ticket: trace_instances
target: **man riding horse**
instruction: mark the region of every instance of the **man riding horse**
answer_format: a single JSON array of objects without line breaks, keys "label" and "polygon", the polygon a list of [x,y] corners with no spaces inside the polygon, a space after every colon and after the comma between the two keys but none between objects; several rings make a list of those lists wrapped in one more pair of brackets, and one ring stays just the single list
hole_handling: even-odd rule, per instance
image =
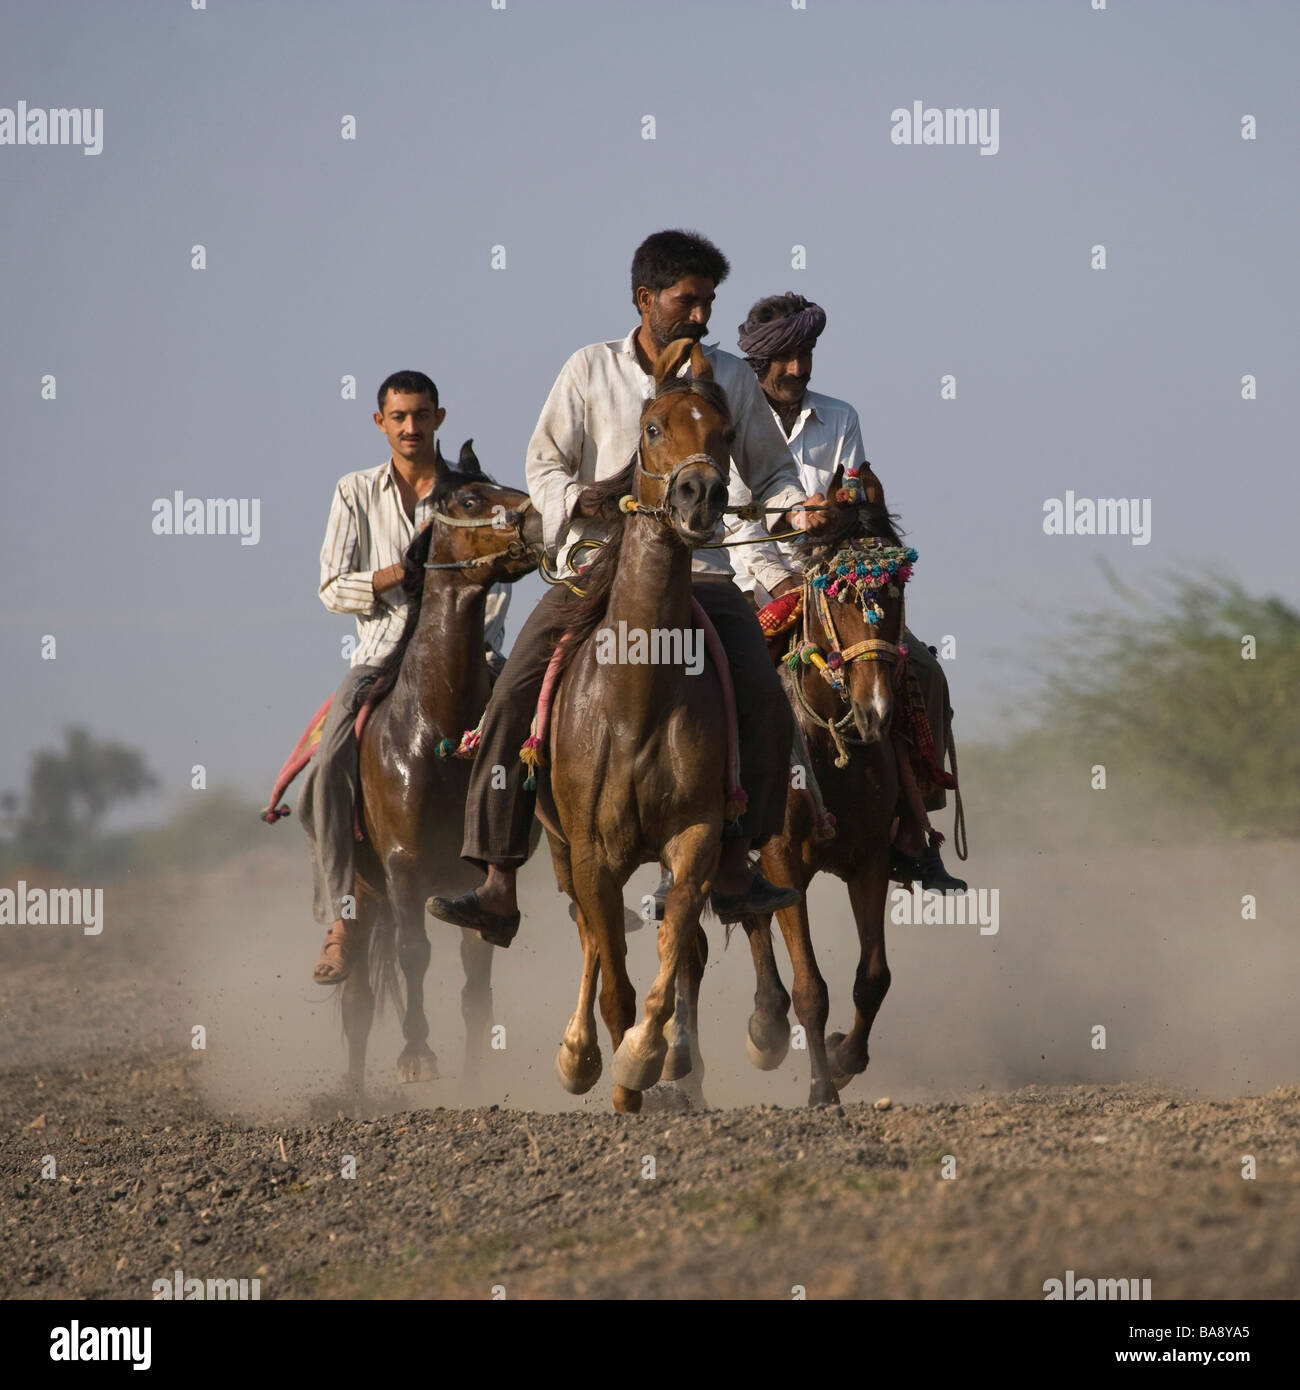
[{"label": "man riding horse", "polygon": [[[755,375],[772,415],[795,458],[802,485],[810,491],[826,492],[837,469],[860,469],[859,485],[869,500],[884,506],[883,488],[867,463],[857,411],[847,402],[809,390],[814,347],[827,322],[825,310],[796,293],[759,299],[738,331],[738,344]],[[803,582],[796,551],[791,544],[765,540],[758,525],[743,522],[733,537],[757,542],[730,549],[739,587],[754,594],[758,605],[783,595]],[[932,651],[909,630],[903,635],[910,651],[910,665],[918,678],[933,738],[935,766],[943,767],[947,724],[951,714],[946,675]],[[918,879],[925,889],[965,891],[967,884],[946,872],[937,843],[924,843],[920,829],[904,816],[895,845],[893,876]],[[925,811],[944,809],[947,795],[941,785],[922,789]],[[742,485],[732,481],[732,503],[749,501]]]},{"label": "man riding horse", "polygon": [[[587,346],[569,358],[552,388],[528,447],[526,470],[531,500],[542,515],[547,553],[565,574],[574,542],[594,538],[601,501],[588,487],[622,473],[637,450],[642,406],[655,393],[654,362],[675,339],[703,339],[717,287],[729,274],[729,262],[710,241],[676,229],[648,236],[633,257],[631,290],[641,321],[625,338]],[[527,856],[533,800],[519,754],[529,732],[552,651],[561,636],[561,588],[548,591],[521,630],[488,704],[469,790],[463,856],[487,871],[480,888],[456,898],[432,898],[428,910],[437,918],[474,930],[495,945],[508,946],[519,926],[515,873]],[[751,607],[736,587],[722,551],[700,550],[695,553],[693,589],[724,646],[736,694],[741,784],[749,800],[738,831],[727,838],[713,884],[712,905],[724,921],[792,905],[802,895],[775,887],[750,868],[748,850],[782,828],[793,718]],[[793,459],[750,372],[738,358],[715,348],[704,349],[716,380],[725,391],[734,421],[731,461],[750,493],[770,508],[770,529],[817,529],[823,514],[800,507],[824,501],[801,487]]]},{"label": "man riding horse", "polygon": [[[440,467],[435,436],[445,417],[434,382],[421,371],[400,371],[389,376],[379,388],[374,422],[388,440],[391,458],[378,466],[345,475],[336,485],[320,559],[320,597],[327,610],[355,615],[358,635],[348,674],[332,699],[318,747],[307,772],[298,809],[312,849],[316,920],[331,926],[314,971],[314,980],[325,985],[342,984],[349,970],[349,934],[356,931],[354,887],[354,823],[358,778],[358,754],[354,728],[357,694],[377,676],[385,657],[397,647],[406,619],[408,596],[402,588],[403,556],[425,519],[420,508],[435,486]],[[498,584],[489,597],[485,636],[490,663],[497,664],[510,589]]]}]

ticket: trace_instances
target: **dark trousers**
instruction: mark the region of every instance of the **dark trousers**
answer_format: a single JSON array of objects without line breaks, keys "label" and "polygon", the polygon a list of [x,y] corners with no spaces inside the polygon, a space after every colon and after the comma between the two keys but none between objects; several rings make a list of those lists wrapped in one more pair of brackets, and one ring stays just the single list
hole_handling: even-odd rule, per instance
[{"label": "dark trousers", "polygon": [[[489,700],[469,785],[462,858],[482,866],[517,867],[526,859],[535,796],[522,787],[527,773],[518,754],[529,733],[562,613],[563,589],[549,589],[523,626]],[[741,784],[750,799],[740,823],[742,832],[757,844],[783,828],[794,719],[752,607],[729,578],[696,575],[693,592],[715,628],[728,659],[737,705]]]}]

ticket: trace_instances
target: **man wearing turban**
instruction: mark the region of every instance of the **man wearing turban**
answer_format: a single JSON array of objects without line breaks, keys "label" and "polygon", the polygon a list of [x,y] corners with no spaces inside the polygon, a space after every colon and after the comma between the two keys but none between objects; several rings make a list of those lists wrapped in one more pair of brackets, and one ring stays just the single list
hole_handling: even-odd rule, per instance
[{"label": "man wearing turban", "polygon": [[[836,468],[859,468],[863,490],[884,505],[883,489],[866,461],[858,414],[849,403],[809,390],[814,348],[828,320],[824,308],[793,292],[758,300],[738,331],[738,343],[794,456],[802,484],[809,493],[827,493]],[[789,545],[762,540],[763,530],[756,522],[738,526],[732,539],[754,538],[757,543],[734,547],[729,551],[739,587],[753,594],[759,605],[801,583],[797,554]],[[934,653],[909,630],[903,633],[922,691],[935,744],[935,763],[943,767],[950,706],[947,678]],[[923,845],[918,856],[895,852],[897,874],[916,877],[926,889],[965,891],[967,884],[947,873],[937,845]],[[939,786],[923,798],[927,812],[946,807],[946,792]],[[737,505],[750,500],[741,483],[733,475],[731,503]]]}]

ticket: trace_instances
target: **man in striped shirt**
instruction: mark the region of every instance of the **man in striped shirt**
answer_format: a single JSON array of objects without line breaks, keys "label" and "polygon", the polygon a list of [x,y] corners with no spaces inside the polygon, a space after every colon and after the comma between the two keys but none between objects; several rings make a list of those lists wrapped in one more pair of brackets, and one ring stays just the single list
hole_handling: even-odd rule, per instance
[{"label": "man in striped shirt", "polygon": [[[348,675],[335,694],[300,798],[299,813],[312,847],[316,920],[331,925],[313,975],[318,984],[340,984],[350,971],[355,917],[345,901],[353,894],[353,819],[359,772],[354,728],[356,695],[398,643],[405,623],[407,598],[401,586],[404,553],[427,519],[422,504],[434,488],[438,470],[435,436],[445,417],[434,382],[422,372],[404,371],[389,376],[379,388],[375,424],[387,437],[392,455],[383,465],[345,475],[336,486],[321,554],[320,598],[329,611],[355,615],[358,639]],[[490,649],[499,646],[509,595],[507,586],[496,586],[489,600],[486,636]]]}]

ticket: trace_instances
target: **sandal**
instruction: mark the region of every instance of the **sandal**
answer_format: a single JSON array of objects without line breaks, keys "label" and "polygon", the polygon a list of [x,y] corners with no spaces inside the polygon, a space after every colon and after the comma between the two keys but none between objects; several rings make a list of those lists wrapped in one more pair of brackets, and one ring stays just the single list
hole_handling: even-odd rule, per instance
[{"label": "sandal", "polygon": [[313,973],[313,978],[316,983],[324,985],[337,985],[345,981],[351,973],[354,955],[346,929],[336,924],[328,933]]}]

